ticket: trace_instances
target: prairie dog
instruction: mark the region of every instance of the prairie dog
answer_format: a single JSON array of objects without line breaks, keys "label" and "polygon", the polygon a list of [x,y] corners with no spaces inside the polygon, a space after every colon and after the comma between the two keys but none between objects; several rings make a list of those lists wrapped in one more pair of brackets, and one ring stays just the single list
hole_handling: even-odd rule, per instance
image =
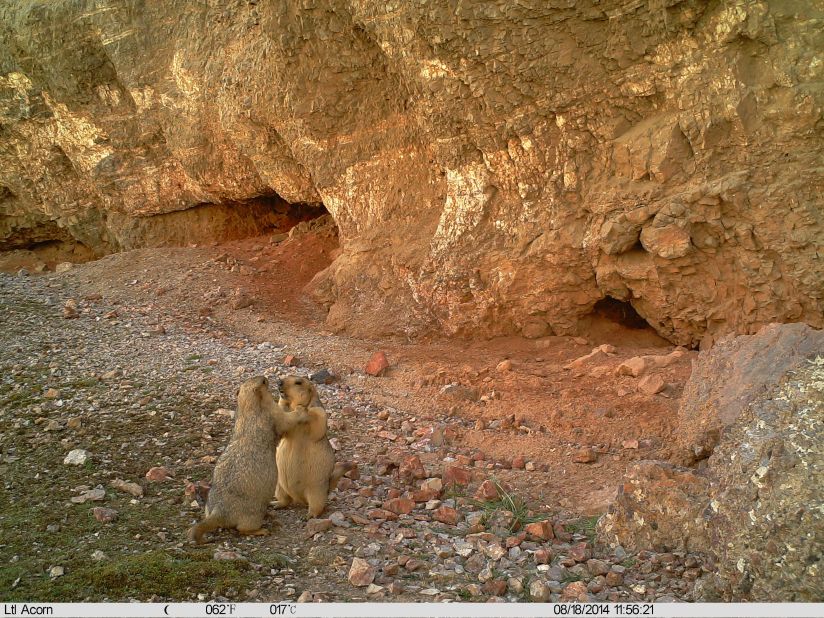
[{"label": "prairie dog", "polygon": [[308,505],[309,517],[318,517],[326,507],[329,491],[334,488],[343,474],[352,468],[351,464],[335,464],[335,455],[327,436],[327,415],[321,403],[315,386],[310,380],[297,376],[287,376],[279,384],[280,396],[279,405],[295,414],[308,414],[308,422],[295,426],[283,435],[277,450],[278,483],[275,494],[277,501],[275,508],[284,508],[293,502]]},{"label": "prairie dog", "polygon": [[260,376],[244,381],[238,392],[238,409],[229,443],[224,453],[219,457],[213,473],[212,482],[205,509],[205,519],[188,530],[188,539],[199,544],[203,542],[203,534],[219,528],[236,528],[242,535],[263,535],[269,532],[262,527],[268,504],[274,494],[278,481],[275,453],[281,435],[302,424],[306,425],[309,416],[304,412],[286,412],[277,404],[268,388],[268,379]]}]

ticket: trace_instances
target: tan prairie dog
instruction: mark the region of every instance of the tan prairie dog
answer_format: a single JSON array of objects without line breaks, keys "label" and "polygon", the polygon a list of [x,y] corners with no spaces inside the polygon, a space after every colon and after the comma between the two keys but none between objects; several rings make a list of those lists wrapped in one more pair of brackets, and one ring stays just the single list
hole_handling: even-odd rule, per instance
[{"label": "tan prairie dog", "polygon": [[275,495],[277,500],[275,508],[284,508],[293,502],[308,506],[309,517],[318,517],[325,509],[329,491],[335,488],[342,475],[354,466],[349,463],[336,465],[334,451],[327,437],[327,415],[321,403],[315,386],[310,380],[297,376],[287,376],[279,384],[280,396],[279,405],[295,414],[308,413],[308,423],[297,425],[284,434],[277,449],[278,482]]},{"label": "tan prairie dog", "polygon": [[188,538],[195,543],[203,543],[203,534],[219,528],[236,528],[242,535],[263,535],[268,533],[262,526],[268,505],[276,490],[278,481],[275,453],[280,436],[309,421],[306,413],[287,412],[276,403],[268,387],[268,380],[261,376],[249,379],[242,384],[238,392],[238,407],[233,430],[228,446],[216,463],[205,510],[205,519],[188,530]]}]

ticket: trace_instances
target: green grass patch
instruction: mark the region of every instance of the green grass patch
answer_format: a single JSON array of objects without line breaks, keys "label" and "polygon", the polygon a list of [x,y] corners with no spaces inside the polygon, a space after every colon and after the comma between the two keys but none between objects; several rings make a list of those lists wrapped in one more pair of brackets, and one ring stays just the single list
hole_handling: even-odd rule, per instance
[{"label": "green grass patch", "polygon": [[[152,550],[144,553],[124,556],[101,563],[81,562],[75,566],[68,567],[64,576],[52,580],[47,573],[26,577],[24,584],[22,578],[24,568],[13,565],[0,568],[0,586],[9,592],[10,601],[38,600],[43,602],[76,601],[86,598],[98,600],[104,597],[123,600],[130,597],[145,600],[154,595],[169,598],[187,598],[199,591],[207,591],[222,594],[230,587],[239,589],[248,583],[248,572],[252,570],[248,563],[241,561],[215,561],[208,554],[200,553],[182,557],[175,557],[162,550]],[[17,577],[21,577],[21,584],[12,591],[10,586]]]},{"label": "green grass patch", "polygon": [[600,518],[600,514],[592,517],[583,518],[564,524],[566,529],[575,533],[584,534],[590,543],[594,542],[596,535],[596,527],[597,523]]}]

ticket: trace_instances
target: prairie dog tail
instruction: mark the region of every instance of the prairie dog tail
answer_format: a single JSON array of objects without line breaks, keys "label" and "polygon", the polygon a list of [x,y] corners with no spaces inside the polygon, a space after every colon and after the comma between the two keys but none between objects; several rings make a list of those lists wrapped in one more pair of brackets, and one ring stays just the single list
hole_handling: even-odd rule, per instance
[{"label": "prairie dog tail", "polygon": [[330,491],[336,488],[338,482],[343,475],[352,470],[358,466],[353,462],[342,462],[335,465],[329,481],[329,489]]},{"label": "prairie dog tail", "polygon": [[198,545],[203,543],[203,535],[206,533],[211,532],[223,526],[223,518],[216,514],[212,513],[199,523],[190,528],[187,534],[188,540]]}]

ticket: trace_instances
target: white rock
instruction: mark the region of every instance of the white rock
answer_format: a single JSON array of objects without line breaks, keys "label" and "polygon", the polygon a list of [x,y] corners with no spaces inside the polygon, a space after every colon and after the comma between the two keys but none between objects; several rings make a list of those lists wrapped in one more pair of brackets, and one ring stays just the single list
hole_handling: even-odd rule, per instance
[{"label": "white rock", "polygon": [[63,463],[67,465],[82,465],[86,462],[90,455],[90,453],[83,449],[74,449],[68,453],[64,459]]},{"label": "white rock", "polygon": [[55,566],[50,568],[49,573],[50,577],[54,578],[59,577],[64,575],[65,571],[64,567],[60,566]]}]

